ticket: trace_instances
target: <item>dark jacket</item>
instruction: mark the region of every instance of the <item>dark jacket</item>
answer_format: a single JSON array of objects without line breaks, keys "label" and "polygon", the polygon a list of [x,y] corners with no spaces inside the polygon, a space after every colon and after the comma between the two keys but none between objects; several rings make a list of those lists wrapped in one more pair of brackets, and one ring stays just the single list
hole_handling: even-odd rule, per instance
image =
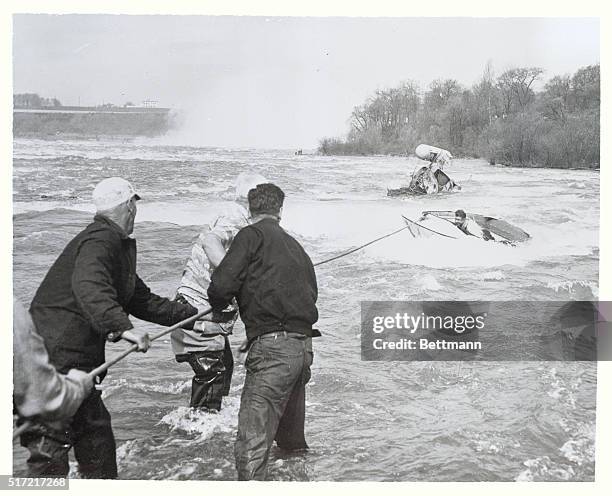
[{"label": "dark jacket", "polygon": [[136,241],[128,236],[117,224],[102,216],[96,215],[93,222],[69,243],[50,269],[40,286],[32,302],[30,311],[39,334],[44,338],[51,362],[62,374],[73,368],[90,371],[105,361],[105,340],[118,341],[123,331],[133,328],[128,316],[130,314],[140,319],[167,326],[172,325],[198,312],[194,307],[178,303],[153,294],[136,273]]},{"label": "dark jacket", "polygon": [[266,333],[281,330],[315,336],[321,335],[311,327],[318,319],[318,312],[316,307],[317,293],[317,282],[312,262],[299,243],[282,229],[276,220],[269,218],[264,219],[239,231],[224,258],[212,275],[208,293],[210,304],[217,311],[225,308],[232,298],[236,297],[249,340]]}]

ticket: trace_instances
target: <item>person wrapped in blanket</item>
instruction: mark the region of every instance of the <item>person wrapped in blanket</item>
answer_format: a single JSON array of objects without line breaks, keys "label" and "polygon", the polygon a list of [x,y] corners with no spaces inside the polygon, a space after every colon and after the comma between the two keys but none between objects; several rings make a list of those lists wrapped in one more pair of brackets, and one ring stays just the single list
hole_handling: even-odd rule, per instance
[{"label": "person wrapped in blanket", "polygon": [[[171,334],[172,349],[178,362],[187,362],[192,367],[194,374],[192,385],[190,407],[215,412],[221,409],[222,397],[229,394],[233,369],[233,357],[228,337],[232,332],[238,314],[225,323],[216,323],[205,320],[196,321],[193,330],[178,329]],[[248,192],[259,184],[268,183],[267,179],[259,174],[244,172],[237,177],[235,185],[235,202],[227,206],[213,222],[198,237],[193,245],[190,256],[186,264],[176,297],[178,301],[188,302],[202,310],[210,308],[207,293],[213,271],[220,263],[238,231],[249,224],[248,201]]]}]

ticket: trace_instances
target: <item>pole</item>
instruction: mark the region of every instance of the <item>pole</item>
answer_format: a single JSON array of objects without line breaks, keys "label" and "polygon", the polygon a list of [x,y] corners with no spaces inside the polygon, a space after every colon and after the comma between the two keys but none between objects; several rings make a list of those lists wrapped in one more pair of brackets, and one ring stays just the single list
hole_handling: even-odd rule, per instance
[{"label": "pole", "polygon": [[19,436],[25,431],[33,424],[30,420],[26,420],[22,425],[14,429],[13,434],[13,439],[17,438]]},{"label": "pole", "polygon": [[[92,379],[99,375],[131,353],[137,350],[138,346],[134,343],[132,346],[90,372],[88,374]],[[212,312],[212,308],[202,311],[197,314],[182,321],[152,336],[149,340],[154,341],[185,325],[206,315]]]},{"label": "pole", "polygon": [[[133,345],[119,354],[90,372],[88,374],[92,379],[104,372],[113,365],[117,363],[131,353],[137,350],[138,346],[134,343]],[[154,341],[183,326],[212,312],[212,308],[202,311],[188,318],[183,320],[164,330],[152,336],[149,340]],[[32,420],[27,420],[21,425],[13,430],[13,440],[33,425]]]}]

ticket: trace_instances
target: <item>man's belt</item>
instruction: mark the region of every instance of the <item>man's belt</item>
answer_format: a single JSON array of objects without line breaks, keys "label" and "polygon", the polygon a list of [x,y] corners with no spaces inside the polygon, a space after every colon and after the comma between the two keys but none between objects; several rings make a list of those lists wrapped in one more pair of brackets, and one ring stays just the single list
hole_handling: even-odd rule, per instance
[{"label": "man's belt", "polygon": [[253,341],[260,339],[268,339],[274,337],[275,339],[280,336],[289,337],[299,339],[304,339],[310,337],[303,333],[294,332],[282,330],[274,330],[276,331],[271,331],[260,335],[254,338]]}]

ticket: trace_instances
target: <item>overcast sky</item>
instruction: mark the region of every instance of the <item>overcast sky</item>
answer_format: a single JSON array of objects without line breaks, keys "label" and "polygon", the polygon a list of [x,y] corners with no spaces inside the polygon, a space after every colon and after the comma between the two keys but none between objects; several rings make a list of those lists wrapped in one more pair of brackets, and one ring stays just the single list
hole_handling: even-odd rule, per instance
[{"label": "overcast sky", "polygon": [[321,137],[345,135],[350,111],[378,89],[393,86],[411,78],[424,89],[436,78],[453,78],[468,86],[478,80],[488,60],[492,61],[496,74],[515,66],[539,66],[546,70],[545,77],[574,72],[577,68],[599,62],[599,20],[586,18],[531,19],[527,18],[299,18],[94,15],[18,15],[14,17],[14,93],[35,92],[42,96],[58,98],[64,105],[92,105],[108,102],[121,105],[128,101],[139,104],[146,99],[156,100],[161,105],[184,110],[185,122],[178,139],[196,145],[287,148],[314,148]]}]

